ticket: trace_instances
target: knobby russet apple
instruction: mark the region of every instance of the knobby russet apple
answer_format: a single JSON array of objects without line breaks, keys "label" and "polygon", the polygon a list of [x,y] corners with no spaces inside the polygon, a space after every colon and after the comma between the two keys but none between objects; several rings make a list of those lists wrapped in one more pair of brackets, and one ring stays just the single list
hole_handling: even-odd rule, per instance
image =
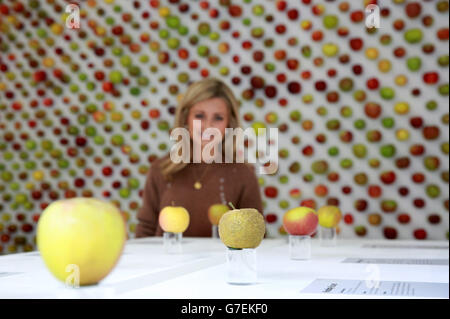
[{"label": "knobby russet apple", "polygon": [[265,234],[265,221],[263,216],[257,209],[251,208],[245,208],[241,209],[234,209],[229,211],[223,215],[219,222],[219,235],[221,240],[227,247],[236,249],[255,248],[259,246]]}]

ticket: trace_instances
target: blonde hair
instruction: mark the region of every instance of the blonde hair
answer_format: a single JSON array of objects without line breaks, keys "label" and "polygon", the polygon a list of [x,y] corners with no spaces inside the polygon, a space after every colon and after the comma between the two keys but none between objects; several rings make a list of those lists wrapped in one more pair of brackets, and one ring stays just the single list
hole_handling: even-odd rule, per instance
[{"label": "blonde hair", "polygon": [[[177,128],[186,128],[189,111],[195,104],[213,98],[219,98],[223,99],[228,107],[228,111],[229,117],[228,128],[241,128],[240,116],[239,115],[239,102],[235,97],[231,89],[223,82],[217,78],[211,77],[192,83],[182,97],[182,98],[177,107],[175,115],[175,121],[172,129]],[[168,180],[172,179],[173,174],[183,169],[189,163],[173,163],[170,156],[161,162],[160,166],[163,176]],[[235,158],[236,150],[236,145],[233,145],[233,159]],[[191,155],[192,157],[192,143],[190,143]],[[222,145],[222,154],[224,154],[224,145]]]}]

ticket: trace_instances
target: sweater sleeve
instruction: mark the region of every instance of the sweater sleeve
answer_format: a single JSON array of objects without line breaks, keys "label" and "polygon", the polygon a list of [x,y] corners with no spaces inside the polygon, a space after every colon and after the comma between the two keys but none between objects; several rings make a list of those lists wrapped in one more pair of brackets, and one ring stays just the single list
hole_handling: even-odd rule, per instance
[{"label": "sweater sleeve", "polygon": [[157,167],[154,165],[152,165],[149,170],[146,180],[142,196],[142,204],[138,212],[137,217],[138,222],[135,234],[136,238],[151,236],[155,235],[158,224],[159,209],[160,195],[158,191]]},{"label": "sweater sleeve", "polygon": [[255,173],[254,165],[246,165],[243,171],[243,177],[242,175],[243,185],[242,190],[236,208],[256,208],[259,212],[263,214],[263,208],[261,194],[261,190],[259,184],[258,179]]}]

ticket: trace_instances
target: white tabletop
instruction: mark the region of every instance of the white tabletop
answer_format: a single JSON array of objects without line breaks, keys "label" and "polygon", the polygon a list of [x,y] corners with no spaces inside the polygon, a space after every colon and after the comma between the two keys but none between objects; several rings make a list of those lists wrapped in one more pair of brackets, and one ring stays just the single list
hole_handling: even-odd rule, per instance
[{"label": "white tabletop", "polygon": [[[203,238],[183,238],[183,252],[179,254],[168,254],[164,251],[161,237],[128,240],[124,252],[115,268],[105,279],[95,286],[71,288],[55,279],[46,268],[38,252],[14,254],[0,257],[0,298],[192,298],[256,299],[261,298],[378,298],[373,296],[314,293],[305,293],[301,291],[317,279],[347,279],[367,281],[375,273],[380,281],[439,283],[446,284],[448,292],[449,275],[448,256],[449,258],[448,241],[431,241],[339,240],[336,247],[320,247],[316,239],[312,240],[312,257],[306,261],[290,260],[287,239],[264,239],[257,251],[258,280],[256,284],[243,286],[231,285],[226,282],[226,249],[219,239]],[[353,262],[342,262],[349,258],[383,258],[394,259],[401,262],[403,259],[428,261],[438,260],[442,265],[380,263],[372,264]],[[383,298],[402,298],[398,296],[383,296]]]}]

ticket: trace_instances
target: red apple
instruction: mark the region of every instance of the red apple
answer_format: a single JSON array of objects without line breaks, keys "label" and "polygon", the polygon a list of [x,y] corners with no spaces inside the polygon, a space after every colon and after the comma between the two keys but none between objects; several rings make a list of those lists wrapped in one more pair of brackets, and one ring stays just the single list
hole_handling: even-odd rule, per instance
[{"label": "red apple", "polygon": [[306,207],[296,207],[286,212],[283,218],[283,225],[285,229],[289,234],[294,235],[310,235],[314,233],[317,227],[318,223],[318,217],[316,212],[312,208]]}]

